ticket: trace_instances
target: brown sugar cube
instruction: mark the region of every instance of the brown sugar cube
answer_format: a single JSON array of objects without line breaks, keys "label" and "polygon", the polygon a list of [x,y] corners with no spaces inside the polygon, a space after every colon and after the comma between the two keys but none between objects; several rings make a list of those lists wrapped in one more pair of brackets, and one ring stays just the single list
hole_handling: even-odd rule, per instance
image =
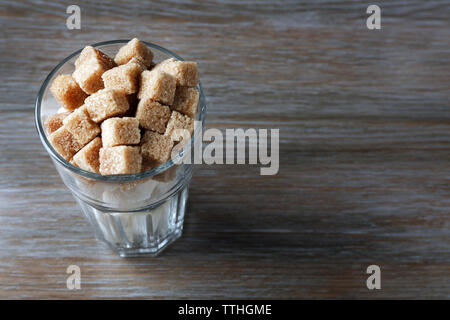
[{"label": "brown sugar cube", "polygon": [[184,86],[193,87],[198,84],[198,75],[197,66],[196,62],[188,61],[181,61],[171,58],[158,63],[152,70],[159,70],[168,73],[176,78],[177,86]]},{"label": "brown sugar cube", "polygon": [[152,63],[153,55],[152,51],[142,42],[136,38],[134,38],[128,42],[125,46],[121,47],[115,57],[114,60],[119,66],[128,62],[133,58],[141,61],[144,65],[148,67]]},{"label": "brown sugar cube", "polygon": [[101,125],[103,147],[110,147],[120,145],[128,145],[139,144],[140,138],[139,122],[136,118],[130,117],[125,117],[121,118],[110,118],[104,121]]},{"label": "brown sugar cube", "polygon": [[183,87],[179,86],[176,90],[173,104],[171,109],[175,110],[192,118],[194,118],[198,108],[199,96],[199,91],[195,88],[187,87]]},{"label": "brown sugar cube", "polygon": [[142,71],[141,67],[136,63],[128,63],[111,69],[103,73],[102,77],[104,84],[105,88],[114,89],[121,92],[125,94],[132,94],[138,92],[139,76]]},{"label": "brown sugar cube", "polygon": [[85,102],[89,115],[94,122],[100,122],[108,118],[124,114],[129,108],[127,97],[123,94],[115,90],[109,89],[103,89],[92,95],[87,98]]},{"label": "brown sugar cube", "polygon": [[140,152],[140,148],[132,146],[116,146],[114,147],[104,147],[100,149],[100,173],[103,175],[126,174],[130,174],[139,173],[141,170],[142,158]]},{"label": "brown sugar cube", "polygon": [[53,133],[54,132],[58,129],[63,126],[63,121],[69,114],[69,112],[62,112],[64,113],[60,113],[54,114],[48,117],[44,124],[49,134]]},{"label": "brown sugar cube", "polygon": [[48,140],[52,145],[55,150],[66,160],[70,160],[76,152],[77,152],[81,149],[83,145],[79,143],[71,133],[63,126],[48,136]]},{"label": "brown sugar cube", "polygon": [[77,141],[83,145],[87,144],[90,141],[100,133],[100,126],[96,123],[90,119],[87,111],[86,106],[82,106],[73,112],[62,121],[66,129],[75,137]]},{"label": "brown sugar cube", "polygon": [[157,133],[152,131],[147,130],[144,134],[141,143],[141,151],[143,159],[147,166],[147,168],[152,166],[155,167],[159,165],[164,163],[169,160],[171,155],[171,151],[173,147],[173,141],[168,137]]},{"label": "brown sugar cube", "polygon": [[101,51],[91,46],[86,46],[81,52],[79,56],[76,60],[75,62],[75,66],[76,68],[85,62],[92,59],[99,61],[102,64],[108,69],[112,68],[116,66],[116,64],[113,59]]},{"label": "brown sugar cube", "polygon": [[76,66],[75,70],[72,75],[83,91],[89,94],[92,94],[104,88],[104,84],[101,76],[105,72],[115,66],[115,63],[107,56],[98,50],[91,47],[86,47],[80,55],[75,64]]},{"label": "brown sugar cube", "polygon": [[154,131],[158,132],[162,134],[165,132],[167,123],[171,115],[171,111],[169,107],[147,98],[139,101],[136,113],[136,117],[138,120],[141,127]]},{"label": "brown sugar cube", "polygon": [[[147,70],[147,66],[140,60],[135,57],[134,57],[126,64],[132,63],[137,64],[141,72],[145,70]],[[152,62],[150,66],[150,67],[155,64]]]},{"label": "brown sugar cube", "polygon": [[142,99],[145,97],[162,103],[168,105],[172,105],[175,93],[176,87],[176,81],[174,77],[164,72],[158,71],[150,71],[146,70],[141,73],[140,78],[140,86],[138,94],[138,98]]},{"label": "brown sugar cube", "polygon": [[84,170],[96,173],[99,173],[99,168],[100,164],[99,159],[99,151],[102,146],[102,142],[100,137],[96,137],[73,156],[71,163],[76,166]]},{"label": "brown sugar cube", "polygon": [[170,137],[174,141],[182,141],[185,136],[187,130],[192,137],[194,126],[194,120],[186,115],[183,115],[176,111],[173,111],[167,125],[166,130],[164,135]]},{"label": "brown sugar cube", "polygon": [[69,111],[71,111],[83,105],[85,99],[87,95],[80,87],[71,75],[59,75],[54,79],[50,88],[50,91],[58,102],[66,109]]},{"label": "brown sugar cube", "polygon": [[72,75],[83,91],[89,94],[92,94],[104,88],[103,81],[101,77],[106,70],[98,61],[94,60],[89,60],[76,68]]}]

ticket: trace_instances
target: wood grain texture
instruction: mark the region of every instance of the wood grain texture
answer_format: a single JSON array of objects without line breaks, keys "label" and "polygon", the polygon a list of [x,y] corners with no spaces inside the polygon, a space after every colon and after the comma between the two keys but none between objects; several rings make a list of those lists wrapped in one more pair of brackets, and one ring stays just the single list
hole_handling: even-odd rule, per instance
[{"label": "wood grain texture", "polygon": [[[450,298],[450,103],[450,29],[448,1],[412,1],[378,2],[382,9],[382,31],[368,31],[365,25],[366,5],[358,1],[280,1],[263,4],[259,1],[223,1],[201,2],[164,0],[144,4],[137,1],[103,2],[77,1],[82,11],[82,29],[70,31],[65,27],[67,2],[27,1],[1,1],[0,24],[0,298],[201,298]],[[260,176],[258,166],[198,166],[191,187],[183,237],[157,258],[122,259],[96,241],[38,139],[33,120],[34,100],[41,83],[57,62],[75,50],[98,41],[135,37],[165,46],[186,58],[198,61],[208,104],[207,126],[219,128],[280,128],[280,170],[277,176]],[[382,291],[367,291],[365,269],[371,264],[381,265]],[[66,290],[66,270],[69,264],[80,265],[82,274],[82,290]]]}]

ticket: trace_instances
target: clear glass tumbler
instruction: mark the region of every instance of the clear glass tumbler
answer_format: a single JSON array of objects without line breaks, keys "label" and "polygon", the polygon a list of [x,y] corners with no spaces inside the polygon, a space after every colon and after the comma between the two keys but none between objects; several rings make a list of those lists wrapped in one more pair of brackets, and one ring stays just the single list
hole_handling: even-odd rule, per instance
[{"label": "clear glass tumbler", "polygon": [[[71,74],[74,69],[74,62],[82,50],[78,50],[60,62],[47,77],[41,87],[36,100],[35,119],[37,130],[41,140],[63,181],[72,193],[87,220],[94,228],[96,237],[124,257],[143,255],[156,255],[174,241],[181,236],[188,194],[188,189],[194,165],[182,163],[184,157],[191,154],[194,146],[200,142],[206,111],[205,99],[200,82],[197,89],[200,91],[199,110],[196,116],[196,125],[191,140],[176,157],[154,169],[137,174],[105,176],[83,170],[74,166],[62,158],[53,148],[47,138],[47,133],[43,125],[47,117],[57,112],[60,107],[49,91],[49,87],[55,77],[60,74]],[[112,56],[129,40],[115,40],[94,44],[93,46]],[[183,61],[182,58],[168,50],[152,43],[144,42],[154,52],[156,62],[172,57]]]}]

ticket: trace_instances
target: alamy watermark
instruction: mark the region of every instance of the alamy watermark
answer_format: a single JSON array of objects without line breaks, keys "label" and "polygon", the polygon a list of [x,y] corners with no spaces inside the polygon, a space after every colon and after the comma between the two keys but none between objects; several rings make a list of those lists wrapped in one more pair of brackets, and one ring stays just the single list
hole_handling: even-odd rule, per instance
[{"label": "alamy watermark", "polygon": [[369,30],[377,30],[381,29],[381,10],[379,6],[377,5],[369,5],[367,8],[366,13],[368,14],[372,14],[367,18],[366,22],[366,25]]},{"label": "alamy watermark", "polygon": [[[366,25],[369,30],[381,30],[381,9],[378,5],[372,4],[367,7],[366,13],[371,15],[366,19]],[[81,8],[77,5],[69,5],[66,10],[66,13],[69,14],[66,21],[66,27],[70,30],[81,29]]]},{"label": "alamy watermark", "polygon": [[77,290],[81,289],[81,270],[79,266],[77,265],[69,265],[66,270],[66,274],[67,273],[71,275],[67,278],[66,283],[67,289],[72,290]]},{"label": "alamy watermark", "polygon": [[66,13],[71,15],[67,18],[66,23],[66,27],[70,30],[77,29],[81,29],[81,10],[79,6],[77,5],[69,5],[66,10]]},{"label": "alamy watermark", "polygon": [[[194,147],[181,158],[178,159],[177,163],[190,164],[205,164],[209,165],[216,164],[246,164],[255,165],[259,164],[264,166],[260,168],[260,175],[276,175],[279,170],[279,129],[261,129],[249,128],[245,129],[239,128],[225,130],[225,135],[221,130],[214,128],[207,129],[203,133],[201,121],[194,121],[195,140]],[[177,156],[191,138],[190,132],[186,129],[175,129],[172,135],[183,141],[173,148],[171,155],[172,159],[177,159]]]},{"label": "alamy watermark", "polygon": [[375,289],[380,290],[381,288],[381,270],[379,266],[377,265],[371,265],[367,267],[366,272],[366,273],[371,275],[366,279],[366,285],[369,290],[373,290]]}]

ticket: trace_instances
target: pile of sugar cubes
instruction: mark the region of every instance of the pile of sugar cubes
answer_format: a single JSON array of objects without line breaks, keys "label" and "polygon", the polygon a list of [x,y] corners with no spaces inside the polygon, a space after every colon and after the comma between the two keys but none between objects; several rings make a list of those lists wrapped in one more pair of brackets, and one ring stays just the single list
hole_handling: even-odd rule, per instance
[{"label": "pile of sugar cubes", "polygon": [[72,75],[66,74],[56,76],[49,90],[63,108],[63,112],[49,116],[45,123],[46,128],[49,134],[48,139],[54,148],[63,158],[79,168],[104,175],[133,174],[151,169],[169,160],[172,148],[185,137],[179,132],[188,132],[192,136],[194,125],[194,118],[198,108],[199,93],[196,88],[198,81],[197,66],[195,62],[181,61],[171,58],[158,63],[153,63],[153,52],[143,43],[135,38],[121,48],[113,59],[97,49],[90,46],[85,47],[75,62],[75,70]]}]

